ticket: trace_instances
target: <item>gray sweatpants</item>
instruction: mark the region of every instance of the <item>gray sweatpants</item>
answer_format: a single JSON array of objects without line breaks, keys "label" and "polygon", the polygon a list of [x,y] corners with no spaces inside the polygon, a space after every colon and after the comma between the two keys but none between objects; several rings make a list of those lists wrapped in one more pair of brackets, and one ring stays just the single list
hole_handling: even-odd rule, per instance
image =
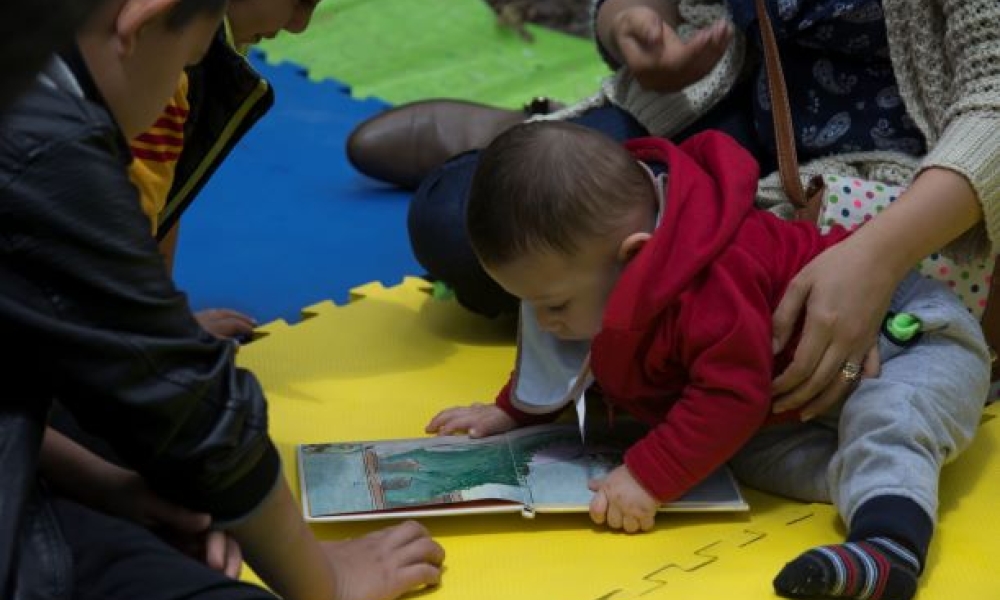
[{"label": "gray sweatpants", "polygon": [[863,380],[839,409],[806,422],[765,427],[730,461],[736,476],[751,487],[806,501],[832,502],[849,527],[857,508],[874,497],[892,495],[913,499],[933,521],[937,521],[939,469],[968,446],[977,428],[989,386],[989,353],[979,324],[958,298],[940,283],[912,273],[896,290],[889,309],[913,314],[922,321],[922,336],[909,347],[899,346],[882,333],[878,345],[882,365],[879,377]]}]

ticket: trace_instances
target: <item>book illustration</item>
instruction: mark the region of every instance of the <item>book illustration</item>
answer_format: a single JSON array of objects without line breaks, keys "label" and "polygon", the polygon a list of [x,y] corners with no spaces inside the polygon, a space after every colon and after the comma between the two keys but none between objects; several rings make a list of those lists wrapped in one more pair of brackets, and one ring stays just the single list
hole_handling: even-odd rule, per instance
[{"label": "book illustration", "polygon": [[484,499],[507,501],[518,505],[524,503],[524,494],[512,465],[509,450],[504,439],[472,440],[457,438],[435,438],[440,443],[428,446],[415,440],[338,444],[307,445],[300,448],[300,462],[303,478],[303,493],[311,515],[380,511],[388,511],[416,506],[459,503]]},{"label": "book illustration", "polygon": [[[622,462],[622,453],[638,436],[634,428],[625,427],[588,434],[587,444],[581,442],[578,429],[569,425],[545,425],[515,430],[504,435],[475,440],[460,436],[323,444],[299,445],[299,465],[304,510],[310,520],[382,519],[395,516],[508,511],[586,511],[592,494],[586,485],[589,480],[603,476]],[[687,510],[745,510],[737,486],[726,473],[697,504],[688,503]]]},{"label": "book illustration", "polygon": [[555,428],[524,428],[510,433],[510,447],[519,473],[529,494],[528,507],[556,509],[562,506],[589,506],[591,493],[587,485],[590,480],[602,478],[623,462],[624,450],[639,436],[634,428],[625,428],[589,433],[586,443],[581,442],[579,430],[575,427],[559,427]]},{"label": "book illustration", "polygon": [[510,461],[509,451],[505,445],[494,443],[480,444],[449,444],[396,451],[392,449],[381,454],[376,447],[369,446],[364,449],[365,473],[373,499],[373,510],[381,510],[400,508],[423,504],[452,503],[497,496],[519,501],[521,488],[516,469],[503,466]]}]

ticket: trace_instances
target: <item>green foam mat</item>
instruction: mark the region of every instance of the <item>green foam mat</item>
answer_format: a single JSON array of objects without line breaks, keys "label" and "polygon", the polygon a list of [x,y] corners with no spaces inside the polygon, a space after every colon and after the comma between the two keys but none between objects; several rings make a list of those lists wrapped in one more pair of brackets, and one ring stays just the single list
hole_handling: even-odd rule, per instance
[{"label": "green foam mat", "polygon": [[313,80],[333,78],[348,84],[356,98],[373,96],[394,104],[427,98],[448,97],[477,101],[510,108],[519,107],[532,97],[543,95],[564,102],[572,102],[593,94],[608,70],[598,56],[592,41],[527,24],[533,41],[527,41],[511,28],[501,26],[489,6],[482,0],[323,0],[317,7],[310,29],[302,35],[283,35],[260,44],[270,63],[288,61],[305,67]]}]

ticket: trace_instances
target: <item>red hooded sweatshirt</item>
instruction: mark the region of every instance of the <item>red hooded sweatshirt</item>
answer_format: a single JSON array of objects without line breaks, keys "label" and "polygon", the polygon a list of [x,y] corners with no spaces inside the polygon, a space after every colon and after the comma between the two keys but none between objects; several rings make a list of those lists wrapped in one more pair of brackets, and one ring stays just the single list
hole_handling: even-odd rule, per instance
[{"label": "red hooded sweatshirt", "polygon": [[[759,173],[757,163],[741,146],[724,134],[706,131],[677,146],[657,137],[632,140],[625,147],[641,162],[666,164],[668,173],[664,210],[653,236],[624,269],[606,305],[602,328],[591,344],[590,369],[605,398],[649,425],[651,431],[626,452],[625,461],[634,477],[661,502],[673,501],[725,463],[771,416],[771,381],[794,353],[794,343],[778,356],[772,354],[772,314],[792,277],[816,255],[848,235],[842,228],[823,235],[809,223],[784,221],[753,206]],[[498,405],[522,423],[537,422],[539,416],[523,413],[511,404],[509,383],[498,397]]]}]

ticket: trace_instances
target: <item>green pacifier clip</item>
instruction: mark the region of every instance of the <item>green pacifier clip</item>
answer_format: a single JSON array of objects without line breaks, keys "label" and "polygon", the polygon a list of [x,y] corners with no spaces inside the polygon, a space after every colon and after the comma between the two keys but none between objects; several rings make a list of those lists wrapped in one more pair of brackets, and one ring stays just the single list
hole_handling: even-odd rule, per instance
[{"label": "green pacifier clip", "polygon": [[893,340],[903,344],[909,342],[919,334],[921,330],[921,321],[913,315],[908,313],[897,313],[888,315],[885,322],[885,331]]}]

